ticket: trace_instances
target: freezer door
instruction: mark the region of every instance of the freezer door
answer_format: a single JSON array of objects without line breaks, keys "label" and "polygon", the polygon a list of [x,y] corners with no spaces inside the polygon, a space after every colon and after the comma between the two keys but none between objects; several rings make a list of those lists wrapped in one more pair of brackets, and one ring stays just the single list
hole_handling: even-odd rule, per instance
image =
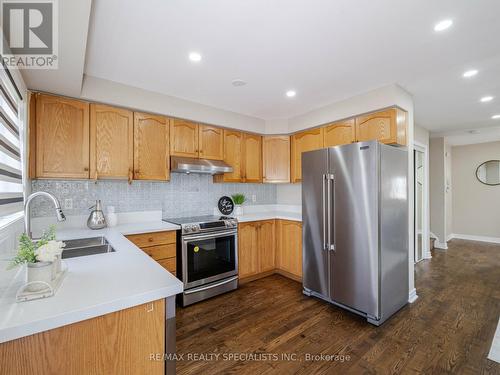
[{"label": "freezer door", "polygon": [[326,233],[326,182],[325,177],[328,170],[328,149],[323,149],[314,151],[308,152],[302,154],[302,195],[303,247],[303,287],[309,290],[327,298],[329,297],[329,282],[328,269],[329,255],[326,249],[327,234]]},{"label": "freezer door", "polygon": [[330,266],[331,270],[330,299],[375,318],[379,318],[379,296],[378,273],[379,256],[378,247],[378,203],[379,181],[378,175],[379,169],[379,144],[375,142],[365,142],[329,148],[329,163],[330,173],[333,177],[331,192],[331,219],[332,245]]}]

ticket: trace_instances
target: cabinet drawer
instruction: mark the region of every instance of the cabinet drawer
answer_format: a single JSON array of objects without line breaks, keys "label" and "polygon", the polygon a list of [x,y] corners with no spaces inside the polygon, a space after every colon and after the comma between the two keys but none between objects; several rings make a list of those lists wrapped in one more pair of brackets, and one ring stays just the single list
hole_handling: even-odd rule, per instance
[{"label": "cabinet drawer", "polygon": [[173,244],[161,245],[154,246],[143,248],[142,250],[155,260],[158,260],[167,258],[171,258],[176,256],[176,245],[174,242]]},{"label": "cabinet drawer", "polygon": [[142,248],[146,247],[151,246],[166,244],[176,244],[176,231],[169,231],[167,232],[160,232],[130,235],[126,237],[137,246]]},{"label": "cabinet drawer", "polygon": [[175,258],[170,258],[159,260],[158,259],[158,263],[170,272],[174,274],[175,276],[176,268],[176,258],[174,257]]}]

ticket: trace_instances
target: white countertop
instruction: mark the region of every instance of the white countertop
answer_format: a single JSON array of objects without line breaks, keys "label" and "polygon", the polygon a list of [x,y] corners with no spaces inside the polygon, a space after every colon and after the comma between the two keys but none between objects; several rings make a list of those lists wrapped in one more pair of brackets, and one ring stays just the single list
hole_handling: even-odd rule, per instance
[{"label": "white countertop", "polygon": [[245,211],[243,215],[236,216],[239,222],[247,222],[264,220],[279,219],[295,221],[302,221],[302,216],[300,212],[295,212],[275,210],[265,212],[255,212],[245,213]]},{"label": "white countertop", "polygon": [[[0,300],[0,343],[102,315],[156,300],[173,296],[183,291],[183,283],[176,278],[141,250],[125,238],[123,234],[132,234],[179,229],[176,225],[158,221],[136,223],[129,223],[97,231],[86,229],[71,229],[59,231],[56,236],[61,240],[104,235],[116,252],[65,259],[69,271],[56,295],[49,298],[18,303],[15,302],[15,295],[20,286],[24,283],[25,273],[24,267],[19,268],[14,278],[9,280],[2,279],[2,294]],[[0,266],[5,267],[4,261]]]}]

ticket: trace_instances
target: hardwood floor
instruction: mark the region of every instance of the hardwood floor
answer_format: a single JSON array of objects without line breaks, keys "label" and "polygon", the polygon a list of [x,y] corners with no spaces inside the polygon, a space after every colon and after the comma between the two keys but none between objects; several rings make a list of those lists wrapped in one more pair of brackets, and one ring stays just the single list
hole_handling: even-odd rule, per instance
[{"label": "hardwood floor", "polygon": [[[276,275],[245,284],[235,291],[177,311],[177,352],[184,357],[177,364],[177,374],[419,374],[500,374],[500,364],[486,359],[500,314],[500,245],[458,240],[452,240],[447,251],[434,251],[432,260],[421,261],[416,267],[416,285],[419,298],[415,303],[408,305],[379,328],[370,325],[362,318],[316,299],[303,296],[300,283]],[[344,356],[344,360],[306,360],[307,353],[316,355],[325,354]],[[235,359],[227,360],[228,355],[254,355],[254,360]],[[284,360],[281,353],[297,356],[292,360]],[[198,360],[189,354],[205,355],[204,360]]]}]

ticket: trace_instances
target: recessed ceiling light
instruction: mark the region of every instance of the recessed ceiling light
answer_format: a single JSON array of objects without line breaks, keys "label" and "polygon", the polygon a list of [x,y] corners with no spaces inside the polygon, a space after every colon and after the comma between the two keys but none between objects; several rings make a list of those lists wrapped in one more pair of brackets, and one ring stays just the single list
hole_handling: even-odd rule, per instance
[{"label": "recessed ceiling light", "polygon": [[236,87],[238,87],[246,85],[246,82],[244,80],[240,79],[236,79],[232,81],[232,85]]},{"label": "recessed ceiling light", "polygon": [[484,102],[483,103],[492,101],[493,100],[493,96],[484,96],[486,97],[482,97],[480,100],[480,102]]},{"label": "recessed ceiling light", "polygon": [[437,23],[434,27],[434,31],[439,32],[443,31],[447,29],[452,26],[453,22],[451,19],[446,19]]},{"label": "recessed ceiling light", "polygon": [[495,114],[497,115],[494,115],[490,118],[495,119],[500,119],[500,114]]},{"label": "recessed ceiling light", "polygon": [[200,53],[195,52],[191,52],[190,54],[189,52],[189,60],[194,62],[198,62],[201,61],[202,57]]},{"label": "recessed ceiling light", "polygon": [[463,77],[465,78],[469,78],[474,76],[477,75],[478,71],[479,70],[474,69],[470,69],[472,70],[469,70],[463,73]]},{"label": "recessed ceiling light", "polygon": [[292,90],[288,90],[286,93],[286,96],[290,98],[295,97],[296,95],[296,91]]},{"label": "recessed ceiling light", "polygon": [[468,133],[473,134],[479,134],[480,132],[479,130],[475,129],[473,130],[469,130]]}]

